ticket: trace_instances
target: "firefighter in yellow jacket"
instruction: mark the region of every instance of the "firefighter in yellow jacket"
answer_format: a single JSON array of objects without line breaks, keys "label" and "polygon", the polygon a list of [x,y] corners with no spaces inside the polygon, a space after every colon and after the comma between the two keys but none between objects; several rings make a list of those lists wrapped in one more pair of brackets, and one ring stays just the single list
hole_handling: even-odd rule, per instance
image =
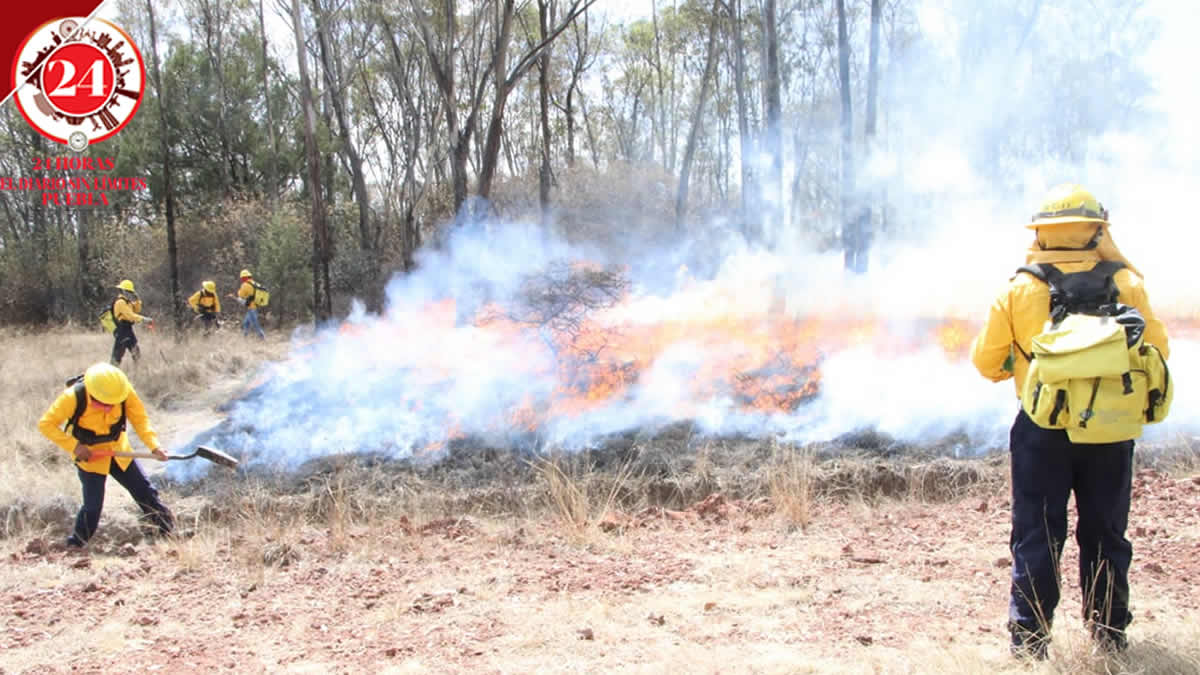
[{"label": "firefighter in yellow jacket", "polygon": [[119,292],[113,302],[111,310],[116,326],[114,333],[114,344],[111,357],[111,363],[116,366],[120,365],[127,350],[136,362],[140,357],[140,351],[137,338],[132,328],[135,323],[152,322],[152,318],[139,314],[142,310],[142,302],[136,293],[132,280],[124,279],[116,287]]},{"label": "firefighter in yellow jacket", "polygon": [[258,308],[255,302],[256,289],[251,272],[247,269],[243,269],[238,276],[241,284],[235,298],[246,307],[246,314],[242,324],[243,336],[247,335],[253,330],[261,340],[266,338],[258,317]]},{"label": "firefighter in yellow jacket", "polygon": [[[1111,650],[1123,650],[1127,644],[1124,628],[1130,623],[1128,574],[1133,550],[1125,535],[1130,507],[1133,440],[1105,443],[1074,443],[1064,430],[1038,427],[1022,409],[1010,430],[1012,501],[1010,620],[1011,644],[1014,655],[1045,659],[1055,609],[1059,600],[1058,562],[1068,530],[1067,503],[1073,490],[1077,508],[1076,539],[1078,543],[1084,618],[1099,646]],[[1140,272],[1119,252],[1109,233],[1108,213],[1083,186],[1068,184],[1051,189],[1029,226],[1036,233],[1025,263],[1050,263],[1064,275],[1088,271],[1104,260],[1125,265],[1110,277],[1119,292],[1117,301],[1136,308],[1145,319],[1144,340],[1168,355],[1168,337],[1163,323],[1154,316]],[[1048,284],[1025,273],[1015,274],[992,304],[984,327],[972,346],[972,361],[982,375],[997,382],[1013,377],[1019,398],[1030,363],[1033,337],[1041,333],[1051,311]]]},{"label": "firefighter in yellow jacket", "polygon": [[132,458],[114,457],[113,453],[131,452],[131,447],[126,430],[126,423],[132,425],[142,442],[162,462],[167,458],[150,423],[144,405],[125,374],[119,368],[107,363],[97,363],[87,369],[82,377],[72,382],[54,401],[38,422],[39,431],[69,454],[75,462],[82,488],[83,504],[77,516],[72,534],[67,539],[67,547],[83,547],[97,530],[104,500],[106,479],[110,475],[126,490],[160,534],[169,534],[173,528],[173,515],[160,501],[158,493]]},{"label": "firefighter in yellow jacket", "polygon": [[209,280],[202,282],[202,287],[188,298],[188,303],[198,319],[204,323],[206,335],[219,326],[219,314],[221,310],[219,299],[216,290],[215,282]]}]

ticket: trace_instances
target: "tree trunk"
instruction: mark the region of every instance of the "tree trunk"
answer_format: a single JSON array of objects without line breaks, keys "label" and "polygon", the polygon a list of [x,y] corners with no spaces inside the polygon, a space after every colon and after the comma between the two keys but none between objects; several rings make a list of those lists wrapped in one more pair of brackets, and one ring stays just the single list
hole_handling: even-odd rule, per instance
[{"label": "tree trunk", "polygon": [[567,139],[566,156],[566,164],[568,168],[574,168],[576,163],[576,142],[575,138],[576,134],[576,124],[574,118],[574,103],[575,85],[573,81],[567,91],[564,112]]},{"label": "tree trunk", "polygon": [[652,20],[652,27],[654,36],[653,51],[654,66],[657,90],[654,97],[654,102],[657,107],[657,111],[652,111],[651,118],[657,130],[657,136],[660,143],[663,167],[670,171],[671,160],[668,156],[666,87],[664,80],[661,50],[661,39],[658,18],[657,6],[658,0],[651,0]]},{"label": "tree trunk", "polygon": [[[877,102],[878,94],[881,9],[881,0],[871,0],[868,77],[865,119],[865,161],[870,161],[876,150]],[[866,272],[869,249],[873,236],[871,203],[879,203],[882,210],[884,200],[872,198],[860,203],[859,220],[857,224],[858,250],[856,254],[856,271]],[[878,186],[867,186],[870,193],[878,193]]]},{"label": "tree trunk", "polygon": [[233,162],[227,117],[228,100],[227,91],[223,69],[223,58],[225,47],[223,39],[224,23],[221,6],[221,0],[201,0],[199,7],[203,24],[204,38],[208,61],[217,85],[218,93],[217,109],[218,113],[217,126],[222,155],[219,164],[223,191],[227,197],[231,194],[234,177],[232,173]]},{"label": "tree trunk", "polygon": [[442,96],[448,136],[448,160],[450,167],[455,213],[460,209],[468,194],[467,164],[469,159],[470,141],[475,129],[478,107],[473,102],[466,121],[460,128],[458,111],[456,58],[457,46],[457,0],[445,0],[443,9],[446,19],[444,42],[440,45],[436,42],[422,6],[419,0],[410,0],[435,81]]},{"label": "tree trunk", "polygon": [[593,167],[598,170],[600,167],[600,156],[598,144],[595,132],[587,109],[586,98],[582,90],[580,93],[580,110],[583,117],[585,129],[593,162]]},{"label": "tree trunk", "polygon": [[574,116],[575,112],[575,97],[577,92],[581,100],[584,94],[579,87],[580,79],[595,58],[592,54],[590,41],[591,37],[589,15],[585,13],[581,16],[582,24],[582,30],[578,21],[571,27],[574,33],[575,57],[571,63],[571,75],[566,91],[565,104],[562,108],[565,119],[567,138],[566,163],[569,168],[574,168],[577,158],[576,144],[577,124]]},{"label": "tree trunk", "polygon": [[153,0],[146,0],[147,15],[149,24],[153,79],[158,103],[160,149],[162,153],[168,263],[171,290],[170,301],[175,325],[177,329],[182,329],[183,324],[182,299],[179,288],[175,218],[170,141],[171,128],[168,123],[167,103],[170,99],[162,77],[157,48],[156,25]]},{"label": "tree trunk", "polygon": [[478,194],[485,199],[489,197],[498,161],[505,108],[509,96],[524,75],[542,53],[578,15],[587,10],[595,0],[575,0],[565,13],[562,21],[549,31],[548,35],[520,58],[510,71],[508,67],[508,50],[515,11],[515,0],[503,0],[497,17],[498,27],[493,48],[492,68],[495,84],[495,92],[480,165]]},{"label": "tree trunk", "polygon": [[865,260],[860,260],[861,240],[860,234],[861,220],[855,195],[855,170],[853,149],[852,114],[849,67],[849,47],[845,0],[837,0],[838,26],[838,54],[841,109],[841,215],[843,234],[844,268],[857,273],[865,270]]},{"label": "tree trunk", "polygon": [[271,146],[271,155],[267,164],[267,182],[266,189],[268,206],[272,215],[275,215],[278,188],[277,163],[279,154],[277,138],[270,96],[270,85],[268,67],[268,48],[263,9],[263,0],[259,0],[258,7],[258,17],[260,34],[261,56],[261,74],[267,129]]},{"label": "tree trunk", "polygon": [[709,89],[716,63],[719,0],[714,0],[709,27],[709,34],[704,71],[691,121],[691,126],[682,160],[676,202],[676,230],[682,232],[684,221],[686,217],[690,174],[690,169],[694,156],[700,128],[703,120],[703,112],[709,93]]},{"label": "tree trunk", "polygon": [[876,132],[876,115],[879,72],[878,65],[881,13],[881,0],[871,0],[868,77],[868,85],[865,116],[865,134],[869,152],[871,142]]},{"label": "tree trunk", "polygon": [[485,138],[485,142],[478,183],[478,194],[485,199],[490,198],[490,191],[499,157],[499,151],[505,106],[512,87],[508,81],[507,59],[513,16],[515,11],[514,0],[500,0],[499,7],[498,26],[493,46],[492,65],[495,83],[495,92]]},{"label": "tree trunk", "polygon": [[[318,326],[332,315],[329,287],[328,259],[329,237],[325,216],[320,159],[316,136],[317,124],[317,113],[313,98],[307,62],[303,23],[298,0],[292,0],[292,15],[300,82],[300,93],[304,119],[303,129],[306,152],[313,233],[313,250],[312,261],[314,321]],[[322,297],[322,282],[324,282],[324,297]]]},{"label": "tree trunk", "polygon": [[326,86],[329,91],[329,99],[337,123],[343,151],[350,169],[353,193],[358,204],[360,245],[361,250],[370,252],[373,241],[370,220],[370,205],[363,167],[363,162],[354,145],[344,105],[342,92],[343,84],[336,70],[331,53],[328,21],[328,17],[317,0],[312,0],[318,38],[319,51]]},{"label": "tree trunk", "polygon": [[[542,141],[541,148],[541,161],[539,171],[539,202],[543,225],[548,225],[550,201],[551,177],[551,144],[549,118],[549,72],[551,64],[551,51],[549,45],[542,52],[539,58],[539,112]],[[555,7],[552,0],[538,0],[539,24],[539,38],[544,41],[548,37]]]},{"label": "tree trunk", "polygon": [[751,162],[753,152],[749,128],[748,104],[744,83],[746,70],[745,63],[745,48],[743,32],[743,18],[741,0],[732,0],[733,16],[732,24],[734,48],[734,81],[737,104],[741,185],[740,186],[740,219],[744,235],[751,240],[757,239],[759,235],[758,228],[750,224],[750,214],[754,211],[756,190],[753,181]]},{"label": "tree trunk", "polygon": [[[771,204],[779,204],[782,191],[782,148],[781,125],[781,84],[779,66],[779,45],[776,0],[765,0],[764,4],[766,41],[766,125],[767,129],[766,140],[771,156],[770,174],[766,182],[770,193],[767,202]],[[783,209],[772,207],[777,220]]]}]

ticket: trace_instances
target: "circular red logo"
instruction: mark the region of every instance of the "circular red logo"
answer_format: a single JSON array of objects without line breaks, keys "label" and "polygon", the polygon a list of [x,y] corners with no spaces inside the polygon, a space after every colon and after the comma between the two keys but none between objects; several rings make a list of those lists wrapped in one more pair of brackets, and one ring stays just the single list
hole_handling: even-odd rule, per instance
[{"label": "circular red logo", "polygon": [[45,136],[80,151],[90,143],[101,141],[118,132],[133,116],[141,102],[145,83],[145,73],[141,55],[128,35],[108,20],[76,17],[48,22],[31,33],[19,49],[12,66],[13,78],[18,84],[14,98],[22,114],[31,125]]},{"label": "circular red logo", "polygon": [[99,112],[108,103],[115,91],[115,68],[107,54],[92,44],[72,43],[64,46],[53,54],[41,68],[41,88],[51,106],[64,115],[85,116]]}]

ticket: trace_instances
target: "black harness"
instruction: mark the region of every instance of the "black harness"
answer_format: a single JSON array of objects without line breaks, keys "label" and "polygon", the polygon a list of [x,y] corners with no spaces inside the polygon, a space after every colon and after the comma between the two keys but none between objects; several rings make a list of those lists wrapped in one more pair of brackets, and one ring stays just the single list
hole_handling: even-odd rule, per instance
[{"label": "black harness", "polygon": [[81,376],[72,380],[67,383],[73,386],[73,390],[76,400],[75,410],[64,428],[65,431],[69,431],[76,440],[85,445],[91,445],[118,440],[126,428],[126,414],[125,401],[121,403],[121,415],[117,422],[111,426],[107,433],[102,434],[78,426],[78,420],[86,409],[88,396]]},{"label": "black harness", "polygon": [[1089,270],[1066,274],[1051,264],[1037,263],[1020,267],[1017,272],[1025,272],[1049,285],[1050,291],[1050,318],[1056,324],[1069,313],[1079,313],[1093,315],[1109,315],[1108,311],[1100,308],[1110,305],[1115,305],[1120,294],[1113,277],[1116,273],[1125,267],[1124,263],[1115,261],[1101,261]]},{"label": "black harness", "polygon": [[[1089,270],[1072,273],[1064,273],[1051,263],[1034,263],[1017,268],[1017,274],[1024,272],[1047,284],[1050,290],[1049,312],[1052,323],[1057,324],[1069,313],[1116,316],[1119,312],[1117,302],[1120,292],[1114,280],[1114,275],[1125,267],[1124,263],[1116,261],[1101,261]],[[1027,362],[1032,360],[1032,356],[1028,354],[1014,340],[1013,345]]]}]

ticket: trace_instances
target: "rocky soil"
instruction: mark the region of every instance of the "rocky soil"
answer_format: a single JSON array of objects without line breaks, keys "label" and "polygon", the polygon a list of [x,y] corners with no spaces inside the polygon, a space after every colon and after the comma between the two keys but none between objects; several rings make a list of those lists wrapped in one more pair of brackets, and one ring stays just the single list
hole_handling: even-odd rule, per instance
[{"label": "rocky soil", "polygon": [[[807,526],[785,521],[769,498],[737,499],[716,493],[681,509],[613,510],[583,522],[568,522],[555,514],[492,516],[373,512],[368,518],[198,520],[199,506],[181,497],[177,505],[187,536],[167,541],[143,540],[131,520],[131,506],[114,499],[95,545],[83,554],[62,551],[55,533],[0,540],[0,672],[633,672],[1022,672],[1005,649],[1009,506],[1004,488],[940,503],[911,499],[818,499],[810,507]],[[1124,657],[1096,661],[1079,627],[1074,542],[1063,557],[1065,591],[1047,672],[1200,672],[1200,592],[1200,476],[1176,476],[1145,469],[1137,473],[1129,536],[1134,545],[1132,647]]]}]

